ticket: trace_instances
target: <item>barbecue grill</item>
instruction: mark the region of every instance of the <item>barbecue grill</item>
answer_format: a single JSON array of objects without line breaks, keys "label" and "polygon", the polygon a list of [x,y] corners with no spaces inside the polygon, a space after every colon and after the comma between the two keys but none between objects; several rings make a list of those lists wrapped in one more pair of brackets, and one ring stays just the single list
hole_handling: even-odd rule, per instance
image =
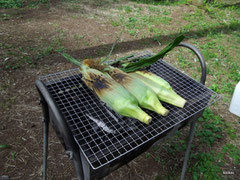
[{"label": "barbecue grill", "polygon": [[[196,81],[161,59],[149,68],[148,70],[167,80],[177,93],[187,100],[185,107],[181,109],[165,103],[161,103],[171,112],[165,117],[157,114],[151,111],[145,110],[153,118],[150,125],[146,125],[134,119],[120,116],[105,105],[98,98],[81,80],[81,74],[78,68],[52,74],[40,77],[36,82],[36,86],[40,95],[44,118],[43,123],[44,136],[43,139],[43,179],[46,179],[47,164],[48,132],[49,123],[50,121],[61,143],[75,166],[77,178],[86,180],[91,179],[100,179],[106,176],[111,172],[130,161],[148,149],[154,143],[159,140],[174,134],[178,130],[187,124],[190,124],[189,138],[182,171],[181,179],[184,179],[189,154],[194,132],[194,128],[197,118],[201,116],[203,110],[219,98],[219,95],[204,86],[206,78],[206,67],[205,62],[200,52],[196,48],[189,44],[181,43],[180,46],[190,49],[195,53],[200,62],[202,73],[200,83]],[[149,56],[152,54],[146,53],[141,53],[139,57]]]}]

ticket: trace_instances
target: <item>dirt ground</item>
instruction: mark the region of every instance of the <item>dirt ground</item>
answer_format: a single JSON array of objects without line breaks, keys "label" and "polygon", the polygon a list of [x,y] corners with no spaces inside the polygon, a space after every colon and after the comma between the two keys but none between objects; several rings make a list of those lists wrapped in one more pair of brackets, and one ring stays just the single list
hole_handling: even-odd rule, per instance
[{"label": "dirt ground", "polygon": [[[64,48],[75,57],[80,58],[99,58],[106,55],[110,50],[120,33],[120,29],[111,25],[103,13],[100,17],[101,12],[91,3],[74,9],[67,6],[68,5],[57,1],[48,7],[44,6],[31,9],[0,9],[1,22],[0,23],[0,54],[1,60],[7,63],[0,63],[0,76],[1,90],[0,99],[1,103],[0,112],[0,144],[6,144],[11,147],[0,151],[0,175],[6,175],[13,179],[41,179],[42,163],[42,111],[39,101],[39,97],[35,87],[35,81],[39,76],[74,68],[76,67],[69,63],[60,56],[55,49],[60,48]],[[115,179],[141,179],[145,180],[150,179],[168,179],[172,178],[171,171],[176,170],[180,173],[183,161],[184,152],[170,156],[166,149],[159,149],[157,152],[168,162],[164,165],[158,163],[153,156],[146,158],[146,152],[134,160],[127,166],[122,167],[118,170],[105,178],[106,180]],[[55,134],[52,128],[50,128],[48,164],[49,162],[48,175],[49,179],[75,179],[75,173],[72,164]],[[115,57],[124,55],[132,52],[136,52],[149,49],[153,50],[159,44],[151,38],[140,39],[130,36],[127,32],[122,32],[120,42],[113,54]],[[187,127],[182,134],[184,138],[187,134]],[[162,42],[164,43],[168,42],[167,36]],[[229,113],[224,115],[234,119]],[[149,153],[153,152],[155,148],[150,148]],[[191,179],[191,175],[187,174],[188,179]],[[7,64],[10,68],[5,68]],[[94,16],[98,16],[97,20]],[[171,177],[167,176],[171,173]]]}]

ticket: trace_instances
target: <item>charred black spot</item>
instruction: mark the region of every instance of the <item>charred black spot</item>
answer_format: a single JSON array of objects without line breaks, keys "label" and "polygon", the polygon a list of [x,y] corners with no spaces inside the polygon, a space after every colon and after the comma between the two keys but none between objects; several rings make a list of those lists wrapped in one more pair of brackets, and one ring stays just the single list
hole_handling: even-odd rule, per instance
[{"label": "charred black spot", "polygon": [[127,77],[125,74],[121,73],[116,73],[112,74],[113,80],[114,78],[117,82],[121,82],[126,81]]},{"label": "charred black spot", "polygon": [[96,77],[98,78],[93,79],[93,88],[100,91],[103,89],[106,89],[110,87],[109,84],[109,82],[105,81],[107,80],[101,77]]}]

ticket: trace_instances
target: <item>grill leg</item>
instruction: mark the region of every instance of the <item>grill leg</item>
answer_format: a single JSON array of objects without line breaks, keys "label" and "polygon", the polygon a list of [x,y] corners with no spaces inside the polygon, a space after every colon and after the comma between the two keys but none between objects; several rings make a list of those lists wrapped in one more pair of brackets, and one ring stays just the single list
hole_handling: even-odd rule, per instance
[{"label": "grill leg", "polygon": [[43,180],[46,180],[47,178],[47,164],[48,148],[48,136],[49,126],[49,122],[44,121],[43,124],[44,124],[43,127],[43,135],[44,133],[43,141],[44,139],[43,144]]},{"label": "grill leg", "polygon": [[43,113],[43,169],[42,169],[43,180],[46,180],[47,178],[47,165],[48,149],[48,141],[49,125],[49,112],[47,103],[42,100],[41,101]]},{"label": "grill leg", "polygon": [[191,122],[190,127],[189,138],[187,148],[185,155],[183,166],[181,176],[181,180],[184,180],[185,172],[186,174],[187,165],[189,158],[190,151],[191,149],[191,145],[193,140],[195,128],[196,120],[195,120]]},{"label": "grill leg", "polygon": [[85,177],[84,176],[82,168],[81,159],[79,153],[75,153],[74,155],[73,162],[75,167],[77,179],[80,180],[84,180]]}]

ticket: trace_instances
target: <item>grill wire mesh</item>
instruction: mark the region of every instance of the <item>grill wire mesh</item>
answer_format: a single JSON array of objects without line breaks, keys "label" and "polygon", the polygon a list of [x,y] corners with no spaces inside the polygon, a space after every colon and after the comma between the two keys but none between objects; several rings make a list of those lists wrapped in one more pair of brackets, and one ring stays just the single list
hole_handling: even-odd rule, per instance
[{"label": "grill wire mesh", "polygon": [[40,77],[40,79],[46,86],[48,90],[53,97],[67,122],[77,143],[91,166],[93,169],[97,169],[115,160],[145,143],[158,136],[159,136],[166,131],[191,117],[211,104],[219,98],[219,95],[181,72],[169,64],[163,61],[159,61],[151,66],[149,70],[168,81],[175,91],[188,101],[183,109],[175,107],[165,103],[161,103],[171,112],[165,117],[148,110],[143,110],[153,117],[152,121],[149,125],[145,125],[137,120],[120,116],[108,108],[97,97],[82,81],[80,72],[78,68],[65,71]]}]

